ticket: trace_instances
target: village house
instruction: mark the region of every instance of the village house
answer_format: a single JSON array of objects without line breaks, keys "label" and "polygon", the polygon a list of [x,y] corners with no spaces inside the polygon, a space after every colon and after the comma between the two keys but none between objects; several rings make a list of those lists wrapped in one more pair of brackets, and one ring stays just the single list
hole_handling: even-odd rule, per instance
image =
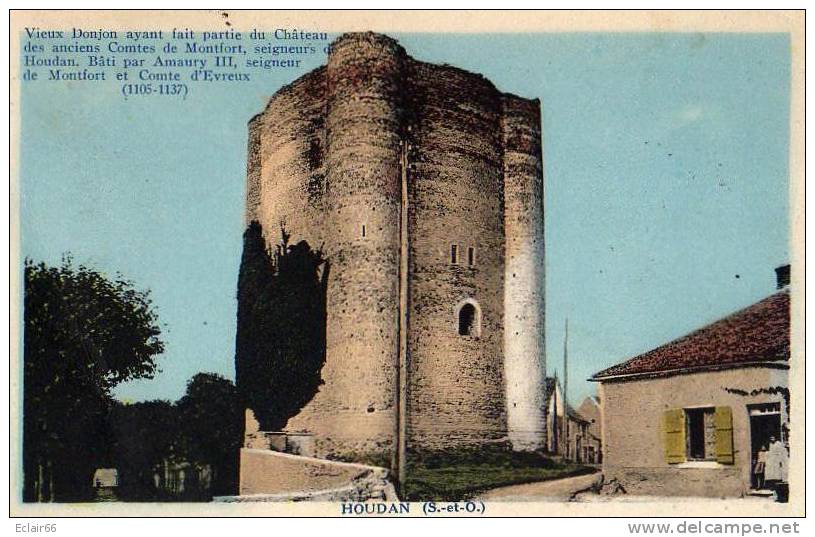
[{"label": "village house", "polygon": [[208,464],[199,464],[173,458],[164,458],[162,463],[154,468],[153,478],[156,489],[169,497],[182,498],[208,497],[212,486],[212,467]]},{"label": "village house", "polygon": [[[547,439],[546,450],[550,454],[559,456],[564,459],[580,463],[595,464],[601,462],[601,436],[592,434],[593,420],[598,418],[588,418],[574,408],[565,400],[563,390],[557,377],[546,377],[544,384],[544,392],[545,414]],[[564,409],[568,419],[564,424]]]},{"label": "village house", "polygon": [[[668,496],[738,497],[764,487],[763,482],[775,480],[780,496],[786,480],[786,461],[788,457],[790,324],[789,266],[777,268],[778,291],[765,299],[667,344],[597,373],[590,379],[599,383],[602,421],[603,471],[607,480],[617,479],[629,493]],[[766,466],[766,475],[756,472]],[[774,453],[772,462],[767,457],[767,453]]]},{"label": "village house", "polygon": [[116,491],[119,485],[119,480],[118,469],[114,468],[99,468],[95,470],[93,478],[93,486],[95,493],[95,501],[116,501],[117,497]]},{"label": "village house", "polygon": [[588,422],[587,429],[587,440],[584,446],[584,460],[590,463],[599,464],[602,460],[602,451],[601,444],[602,435],[600,402],[598,398],[594,396],[587,396],[577,409],[577,413],[581,416]]}]

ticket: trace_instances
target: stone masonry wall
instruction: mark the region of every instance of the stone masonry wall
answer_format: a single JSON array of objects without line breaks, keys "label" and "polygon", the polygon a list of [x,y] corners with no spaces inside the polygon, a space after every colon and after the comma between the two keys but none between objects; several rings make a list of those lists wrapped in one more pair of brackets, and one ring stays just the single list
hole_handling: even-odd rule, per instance
[{"label": "stone masonry wall", "polygon": [[308,423],[310,430],[318,435],[322,432],[335,443],[334,452],[387,451],[392,447],[395,427],[394,406],[396,394],[395,376],[397,339],[399,242],[398,237],[400,130],[400,75],[404,52],[392,39],[372,34],[338,40],[333,44],[327,67],[326,124],[326,155],[327,185],[324,225],[328,227],[327,256],[331,265],[328,295],[327,353],[332,363],[324,369],[326,384],[321,391],[331,394],[332,405],[321,408],[315,405],[315,418]]},{"label": "stone masonry wall", "polygon": [[[510,177],[517,206],[525,211],[514,228],[523,243],[534,242],[523,262],[533,297],[523,311],[525,327],[543,323],[528,310],[542,300],[542,274],[529,264],[542,253],[542,227],[536,207],[542,195],[539,131],[539,103],[513,97],[511,106],[486,78],[459,69],[413,61],[393,39],[372,33],[342,35],[332,46],[327,65],[308,74],[277,92],[264,111],[251,121],[247,173],[247,220],[259,218],[270,245],[278,242],[282,221],[295,242],[304,238],[315,248],[322,247],[329,262],[327,356],[320,393],[287,425],[287,430],[314,432],[317,456],[344,455],[391,451],[396,432],[397,370],[399,358],[399,282],[402,158],[406,159],[409,250],[408,363],[408,448],[432,448],[500,441],[507,436],[507,407],[504,377],[505,255],[517,256],[505,241],[505,226],[517,222],[505,216],[504,176]],[[543,352],[538,332],[518,349],[516,365],[525,359],[535,379]],[[457,332],[458,309],[467,302],[477,306],[479,333],[462,337]],[[451,244],[458,245],[458,264],[451,263]],[[505,161],[504,144],[509,140],[514,146]],[[468,264],[468,248],[474,248],[474,264]]]},{"label": "stone masonry wall", "polygon": [[[501,95],[488,80],[456,68],[412,61],[407,83],[411,115],[409,142],[409,202],[410,278],[408,402],[408,448],[439,448],[459,444],[475,444],[506,437],[506,426],[503,371],[503,305],[504,226],[503,215],[503,150],[501,138]],[[471,303],[477,308],[475,335],[458,334],[458,313],[463,304]],[[457,262],[452,261],[451,246],[458,246]],[[469,249],[474,248],[474,264],[469,264]]]},{"label": "stone masonry wall", "polygon": [[532,101],[505,94],[503,101],[503,141],[505,148],[504,163],[506,254],[504,306],[505,310],[505,361],[509,439],[515,449],[537,449],[546,446],[546,439],[543,383],[546,373],[544,339],[544,247],[543,182],[540,105],[538,101]]},{"label": "stone masonry wall", "polygon": [[224,498],[219,501],[270,501],[313,500],[328,501],[351,500],[355,501],[378,500],[396,500],[387,469],[376,467],[330,461],[264,450],[249,449],[243,448],[240,454],[240,481],[239,496],[235,498]]},{"label": "stone masonry wall", "polygon": [[261,134],[260,129],[263,119],[263,114],[258,114],[249,121],[248,128],[249,133],[247,147],[247,173],[246,192],[245,215],[245,225],[247,225],[252,221],[258,219],[259,215],[260,193],[261,193],[260,182],[260,178],[262,170],[261,163],[262,154],[261,149]]}]

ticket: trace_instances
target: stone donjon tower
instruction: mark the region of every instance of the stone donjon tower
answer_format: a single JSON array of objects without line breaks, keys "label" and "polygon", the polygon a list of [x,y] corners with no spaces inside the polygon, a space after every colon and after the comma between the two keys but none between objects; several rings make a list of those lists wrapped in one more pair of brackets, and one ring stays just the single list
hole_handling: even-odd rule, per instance
[{"label": "stone donjon tower", "polygon": [[452,67],[415,61],[392,38],[372,33],[350,33],[334,41],[327,63],[278,91],[249,125],[246,221],[259,220],[269,243],[276,243],[282,221],[295,240],[321,247],[331,263],[327,302],[327,355],[319,393],[287,426],[288,430],[313,432],[318,456],[393,450],[396,445],[413,449],[476,445],[509,439],[516,449],[532,449],[546,445],[541,396],[545,371],[543,329],[543,194],[540,103],[500,92],[484,77]]}]

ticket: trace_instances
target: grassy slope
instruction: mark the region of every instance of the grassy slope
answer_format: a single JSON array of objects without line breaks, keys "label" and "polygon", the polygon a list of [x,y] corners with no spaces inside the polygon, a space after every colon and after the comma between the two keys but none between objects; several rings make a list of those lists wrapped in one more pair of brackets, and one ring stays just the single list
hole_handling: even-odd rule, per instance
[{"label": "grassy slope", "polygon": [[517,453],[501,450],[483,450],[464,452],[448,452],[412,456],[407,469],[406,499],[414,501],[437,500],[454,501],[468,498],[480,492],[497,487],[555,479],[590,473],[594,469],[581,465],[557,462],[537,453]]}]

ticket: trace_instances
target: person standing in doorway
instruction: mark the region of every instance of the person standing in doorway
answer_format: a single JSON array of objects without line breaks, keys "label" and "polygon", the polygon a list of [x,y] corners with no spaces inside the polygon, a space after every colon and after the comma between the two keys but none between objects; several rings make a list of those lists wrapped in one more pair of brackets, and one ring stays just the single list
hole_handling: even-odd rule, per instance
[{"label": "person standing in doorway", "polygon": [[784,444],[773,436],[770,439],[770,445],[767,455],[765,473],[765,481],[771,488],[775,489],[778,483],[787,481],[787,470],[788,454]]},{"label": "person standing in doorway", "polygon": [[764,489],[766,464],[768,452],[766,444],[763,444],[757,453],[753,471],[755,482],[755,489],[760,490]]}]

